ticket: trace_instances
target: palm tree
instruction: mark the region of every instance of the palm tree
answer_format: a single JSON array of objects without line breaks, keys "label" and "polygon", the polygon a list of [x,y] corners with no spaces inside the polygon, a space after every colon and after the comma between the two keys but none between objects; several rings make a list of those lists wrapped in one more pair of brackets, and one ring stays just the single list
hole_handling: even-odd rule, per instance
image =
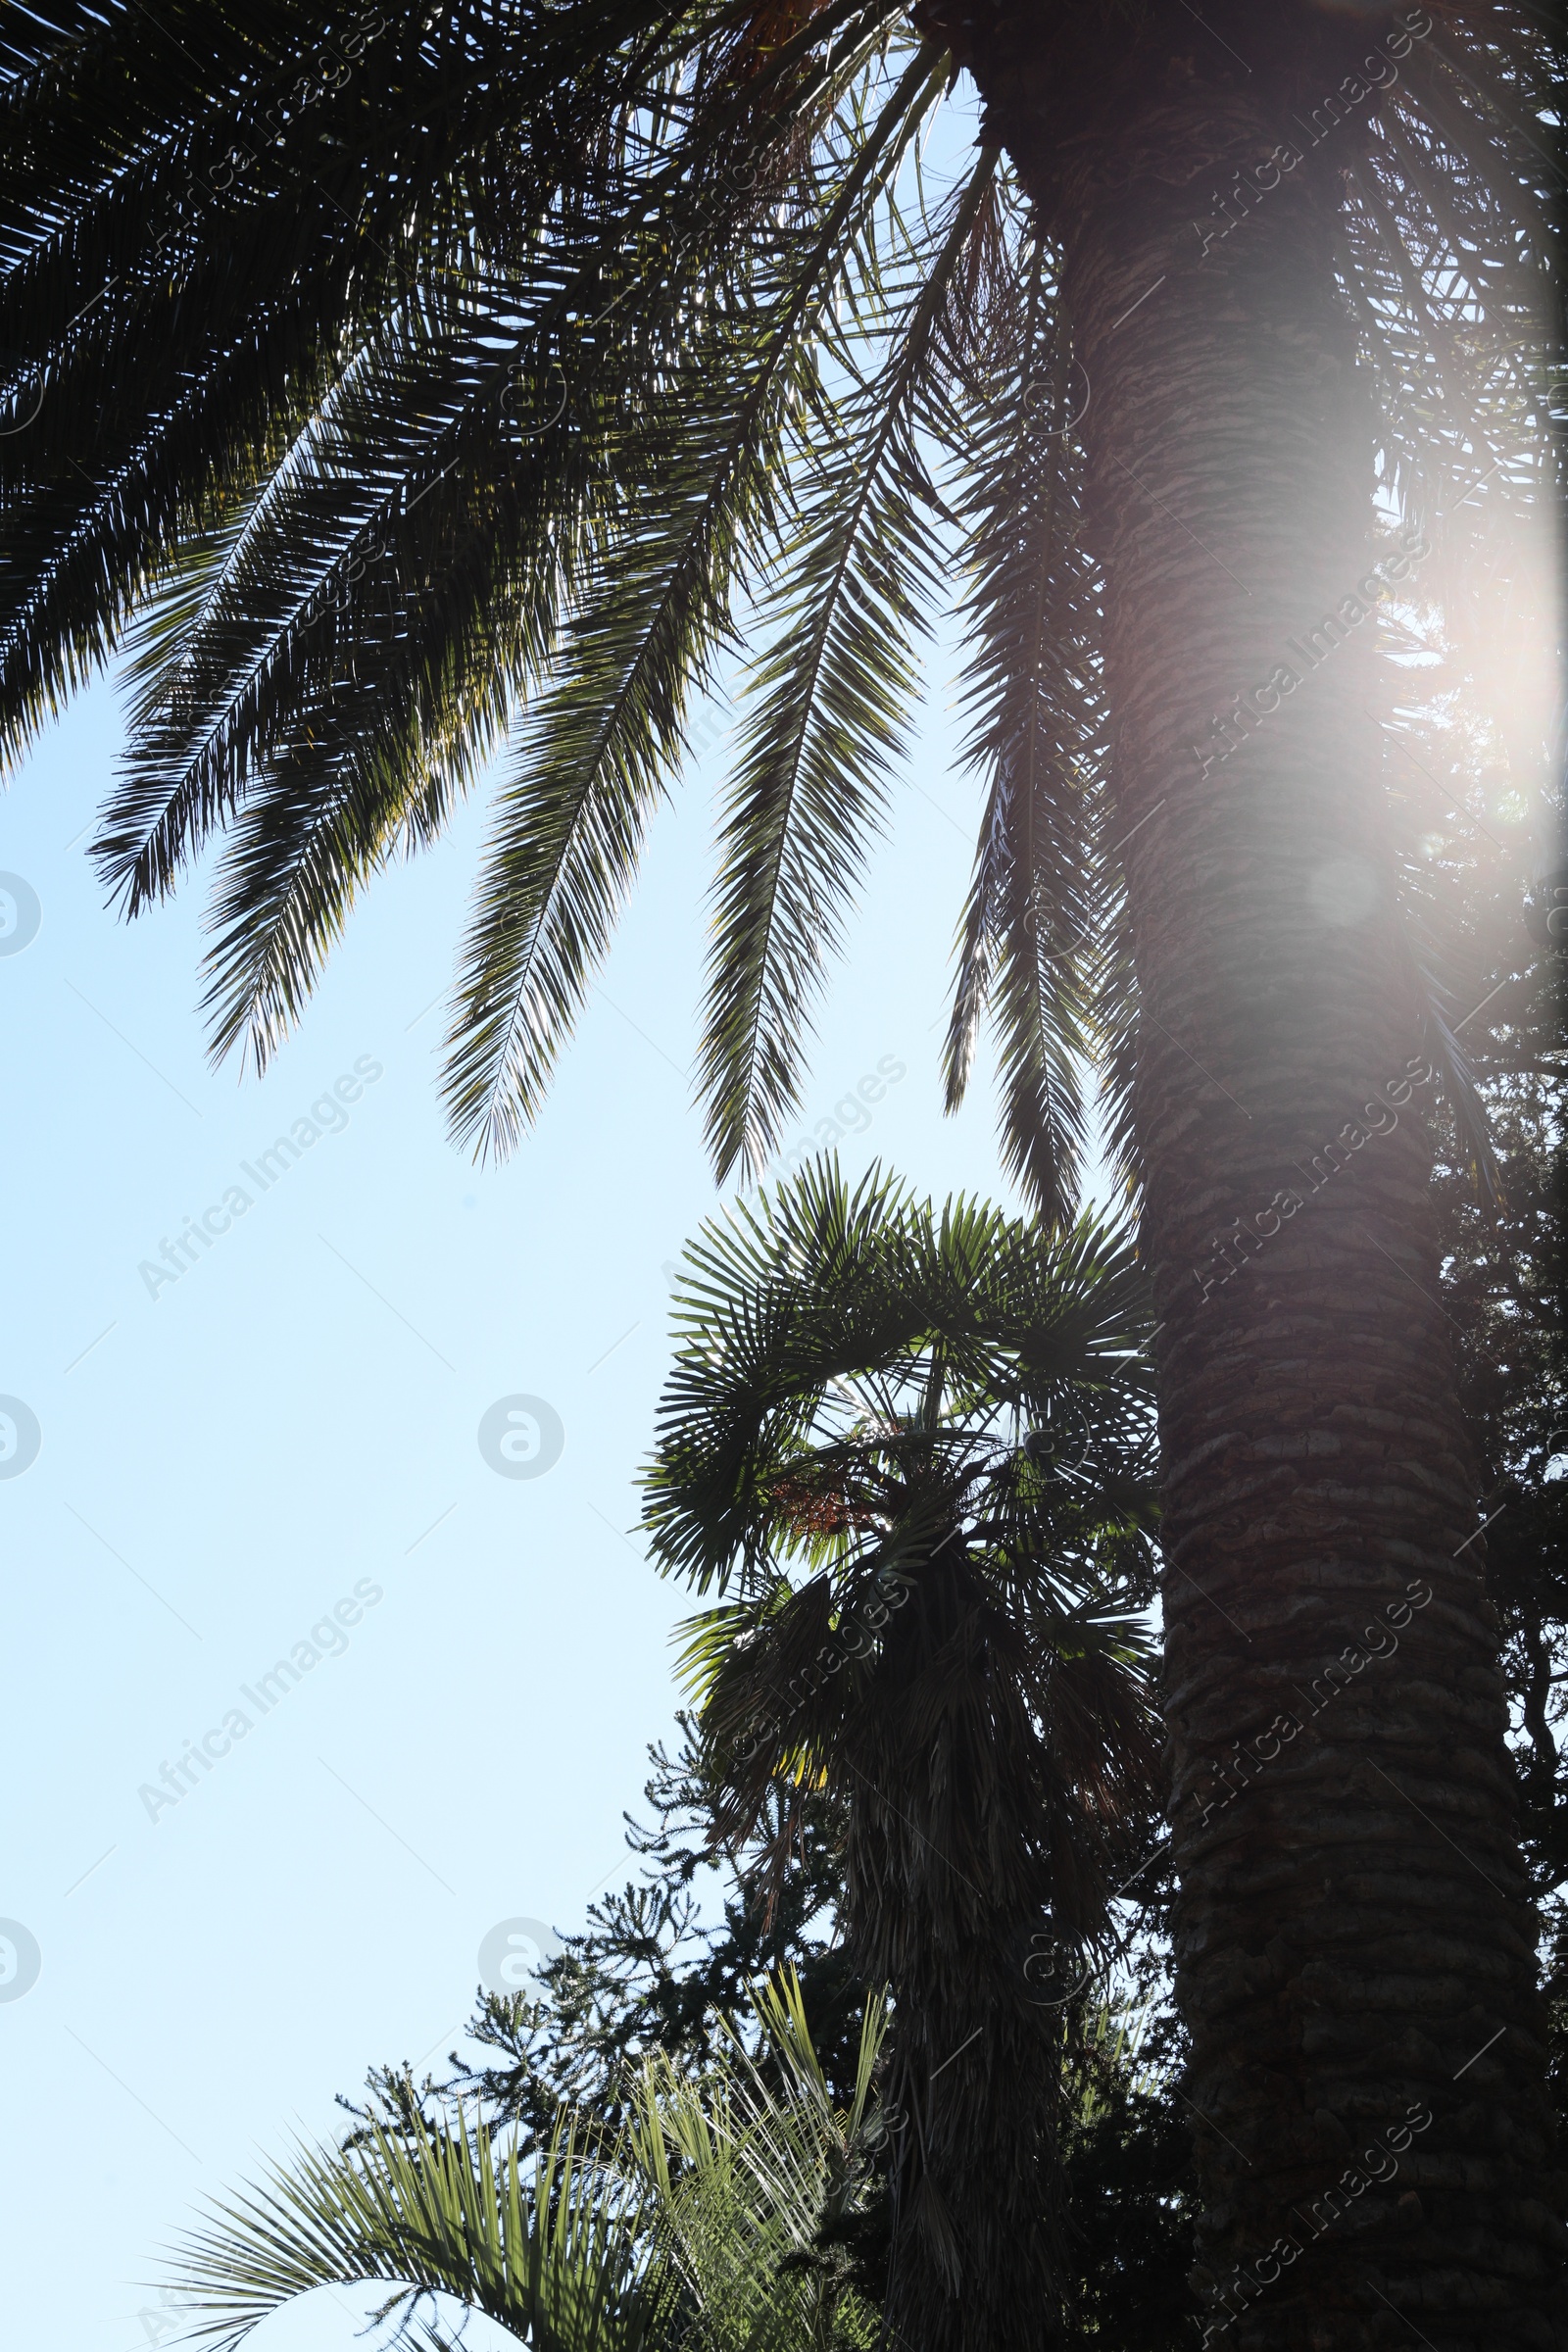
[{"label": "palm tree", "polygon": [[[1442,594],[1462,664],[1549,608],[1549,570],[1526,525],[1551,506],[1543,319],[1553,286],[1551,53],[1533,0],[1442,0],[1393,16],[1345,0],[1126,0],[1031,10],[975,0],[467,0],[437,14],[206,0],[60,0],[6,21],[0,262],[0,741],[14,754],[79,679],[128,643],[135,690],[128,762],[98,846],[109,884],[137,912],[217,848],[214,1039],[266,1059],[375,869],[431,837],[515,721],[454,1003],[448,1092],[457,1135],[501,1150],[536,1112],[706,694],[738,638],[759,649],[721,827],[701,1086],[719,1173],[764,1160],[796,1097],[800,1035],[890,793],[926,630],[956,591],[983,813],[947,1047],[949,1101],[959,1099],[988,1007],[999,1031],[1007,1162],[1050,1221],[1069,1213],[1082,1147],[1084,1060],[1106,1087],[1155,1296],[1179,1960],[1214,2302],[1339,2176],[1356,2133],[1427,2100],[1434,2120],[1404,2177],[1292,2256],[1267,2291],[1278,2331],[1372,2328],[1391,2308],[1455,2352],[1554,2327],[1549,2131],[1530,1904],[1513,1827],[1484,1541],[1443,1310],[1421,1090],[1431,1069],[1486,1176],[1463,1048],[1485,1015],[1406,916],[1403,830],[1386,792],[1463,793],[1411,765],[1373,610],[1411,580]],[[1325,1713],[1237,1804],[1210,1803],[1217,1768],[1254,1748],[1408,1585],[1434,1592],[1382,1681]],[[957,75],[982,101],[981,139],[950,186],[927,181],[927,133]],[[1511,676],[1502,754],[1531,788],[1549,715],[1529,670]],[[1379,515],[1411,533],[1369,567]]]},{"label": "palm tree", "polygon": [[789,1794],[822,1785],[845,1811],[845,1913],[861,1981],[891,1985],[895,2020],[888,2101],[905,2126],[895,2151],[887,2322],[895,2343],[936,2352],[982,2344],[1015,2352],[1059,2339],[1063,2278],[1055,2212],[1059,2006],[1079,1974],[1066,1955],[1106,1938],[1107,1894],[1146,1855],[1158,1793],[1134,1598],[1152,1518],[1151,1421],[1138,1344],[1148,1326],[1144,1285],[1128,1243],[1087,1222],[1055,1236],[961,1200],[937,1214],[874,1172],[851,1193],[834,1165],[819,1161],[761,1207],[709,1227],[692,1247],[644,1518],[656,1562],[718,1597],[686,1627],[685,1670],[702,1700],[721,1841],[751,1838],[778,1788],[777,1853],[794,1836]]},{"label": "palm tree", "polygon": [[789,1975],[755,1988],[756,2015],[776,2064],[767,2076],[732,2031],[733,2049],[700,2079],[684,2077],[664,2059],[648,2058],[628,2087],[629,2129],[613,2137],[564,2110],[545,2143],[498,2142],[482,2122],[416,2114],[358,2135],[350,2148],[302,2147],[262,2183],[220,2202],[176,2247],[170,2273],[176,2305],[193,2323],[182,2339],[233,2352],[271,2312],[318,2287],[370,2285],[390,2289],[376,2316],[396,2323],[395,2341],[450,2352],[439,2297],[483,2314],[535,2352],[660,2352],[676,2344],[707,2352],[868,2352],[876,2337],[876,2316],[822,2250],[822,2240],[865,2200],[884,2133],[873,2081],[886,2013],[874,1998],[863,2012],[857,2084],[848,2109],[835,2108],[808,2031],[798,1984]]}]

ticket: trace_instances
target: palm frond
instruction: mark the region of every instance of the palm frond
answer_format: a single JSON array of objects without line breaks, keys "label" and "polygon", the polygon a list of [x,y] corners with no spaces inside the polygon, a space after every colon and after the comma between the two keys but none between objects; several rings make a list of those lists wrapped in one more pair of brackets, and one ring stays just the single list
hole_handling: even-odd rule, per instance
[{"label": "palm frond", "polygon": [[287,2164],[271,2167],[262,2184],[216,2205],[209,2219],[178,2245],[171,2281],[195,2323],[186,2340],[233,2352],[273,2310],[318,2286],[370,2283],[394,2288],[394,2298],[447,2294],[545,2352],[634,2352],[645,2341],[651,2310],[644,2273],[645,2203],[627,2180],[582,2146],[564,2120],[530,2173],[516,2147],[497,2151],[487,2131],[459,2117],[451,2124],[422,2122],[399,2137],[377,2127],[352,2153],[301,2145]]},{"label": "palm frond", "polygon": [[634,2352],[695,2327],[712,2352],[865,2352],[875,2337],[875,2317],[858,2296],[825,2283],[805,2261],[823,2221],[863,2201],[878,2126],[873,2082],[887,2015],[883,1999],[868,2000],[862,2022],[855,2098],[846,2114],[835,2109],[811,2042],[797,1979],[754,1986],[755,2018],[778,2060],[778,2081],[765,2074],[732,2023],[727,2052],[700,2081],[650,2057],[634,2080],[626,2133],[610,2141],[588,2117],[561,2116],[549,2141],[533,2151],[497,2141],[459,2110],[446,2121],[416,2115],[397,2132],[374,2126],[344,2151],[302,2145],[257,2186],[222,2201],[176,2246],[169,2275],[176,2302],[193,2323],[183,2340],[233,2352],[271,2312],[319,2285],[388,2287],[376,2317],[397,2323],[396,2340],[446,2349],[453,2343],[429,2298],[448,2297],[543,2352]]},{"label": "palm frond", "polygon": [[733,593],[756,558],[775,506],[783,417],[809,393],[809,340],[909,139],[911,103],[929,74],[908,70],[883,107],[885,137],[853,161],[824,218],[792,238],[759,318],[753,307],[709,303],[710,333],[660,388],[666,410],[661,464],[645,464],[635,501],[641,562],[581,605],[566,642],[563,682],[532,717],[517,777],[503,798],[465,954],[448,1089],[456,1131],[505,1149],[533,1112],[632,878],[650,811],[683,748],[683,717],[693,691],[710,682],[713,652],[729,630]]},{"label": "palm frond", "polygon": [[[905,744],[918,677],[911,639],[936,602],[940,554],[934,514],[939,503],[917,441],[917,425],[948,349],[944,330],[994,186],[998,157],[988,149],[931,228],[911,291],[884,329],[888,356],[869,378],[809,417],[809,481],[775,564],[786,584],[758,616],[769,649],[754,666],[749,689],[758,705],[723,809],[709,982],[710,1008],[699,1061],[709,1139],[721,1179],[738,1166],[751,1176],[773,1154],[786,1113],[798,1101],[799,1039],[827,958],[843,939],[839,910],[854,889],[884,805],[883,776]],[[941,61],[924,52],[909,67],[906,145],[940,92]]]},{"label": "palm frond", "polygon": [[662,2243],[699,2315],[703,2334],[720,2352],[867,2351],[878,2330],[876,2314],[860,2295],[836,2280],[812,2258],[823,2231],[864,2201],[880,2131],[873,2084],[887,2020],[886,2001],[873,1995],[862,2014],[854,2101],[846,2113],[835,2108],[812,2041],[794,1969],[751,1988],[756,2019],[776,2065],[766,2075],[731,2020],[724,2062],[706,2079],[685,2079],[666,2058],[644,2061],[629,2137],[631,2156],[655,2202]]},{"label": "palm frond", "polygon": [[1092,851],[1104,781],[1094,574],[1078,541],[1080,509],[1073,428],[1082,394],[1074,385],[1070,333],[1050,279],[1051,258],[1032,233],[1025,237],[1015,293],[1016,324],[1003,372],[980,413],[970,500],[970,591],[966,614],[973,643],[963,695],[971,724],[965,757],[989,777],[988,796],[959,943],[957,975],[944,1057],[950,1112],[964,1097],[983,1014],[993,1011],[1003,1056],[1003,1162],[1053,1224],[1072,1213],[1086,1135],[1081,1070],[1087,1049],[1083,972],[1106,920],[1103,869]]}]

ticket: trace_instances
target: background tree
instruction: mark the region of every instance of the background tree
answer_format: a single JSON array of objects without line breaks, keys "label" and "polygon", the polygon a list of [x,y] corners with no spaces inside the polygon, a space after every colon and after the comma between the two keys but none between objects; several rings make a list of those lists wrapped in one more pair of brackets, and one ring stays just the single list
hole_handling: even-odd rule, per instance
[{"label": "background tree", "polygon": [[[713,1821],[716,1793],[693,1719],[681,1713],[681,1746],[674,1757],[652,1745],[645,1798],[654,1818],[645,1827],[626,1815],[628,1844],[645,1859],[637,1878],[589,1908],[587,1930],[563,1936],[561,1951],[542,1963],[534,1989],[503,1993],[481,1986],[467,2037],[489,2055],[476,2064],[452,2056],[450,2076],[416,2085],[406,2068],[378,2070],[369,2077],[370,2106],[350,2108],[362,2121],[444,2110],[457,2098],[494,2127],[520,2127],[542,2143],[564,2104],[591,2113],[608,2129],[621,2128],[628,2092],[643,2059],[655,2055],[694,2077],[716,2063],[736,2023],[747,2018],[751,1986],[787,1969],[798,1984],[811,2043],[837,2102],[849,2102],[858,2072],[860,2017],[868,1990],[853,1968],[842,1937],[843,1806],[826,1788],[797,1790],[791,1838],[778,1840],[778,1799],[769,1800],[752,1841],[722,1840]],[[761,1859],[782,1852],[781,1865],[762,1884]],[[765,2067],[766,2049],[758,2041],[751,2052]]]},{"label": "background tree", "polygon": [[892,2173],[894,2244],[884,2313],[896,2342],[931,2347],[1056,2341],[1065,2302],[1058,2190],[1060,2003],[1072,1992],[1080,1950],[1106,1941],[1108,1893],[1148,1859],[1157,1805],[1141,1637],[1123,1574],[1149,1546],[1151,1430],[1137,1343],[1147,1323],[1143,1288],[1126,1242],[1086,1222],[1054,1238],[961,1200],[936,1213],[873,1172],[852,1194],[833,1164],[819,1162],[752,1212],[741,1208],[691,1245],[644,1516],[655,1563],[717,1597],[688,1625],[685,1671],[700,1696],[720,1835],[751,1835],[768,1798],[784,1791],[776,1851],[788,1850],[796,1790],[822,1784],[844,1809],[844,1915],[861,1980],[891,1988],[895,2019],[887,2097],[902,2126]]},{"label": "background tree", "polygon": [[[1142,1216],[1157,1319],[1179,1957],[1213,2284],[1238,2277],[1341,2172],[1347,2135],[1429,2100],[1418,2221],[1389,2193],[1307,2245],[1269,2291],[1279,2332],[1385,2328],[1390,2307],[1452,2352],[1555,2328],[1558,2246],[1529,1876],[1519,1854],[1477,1490],[1443,1309],[1428,1137],[1406,1095],[1394,1130],[1368,1097],[1430,1064],[1481,1170],[1472,1004],[1446,995],[1411,945],[1382,771],[1392,685],[1369,608],[1417,560],[1458,622],[1507,529],[1555,484],[1541,318],[1552,288],[1550,53],[1531,6],[1456,0],[1405,11],[1143,0],[1044,11],[870,0],[665,7],[473,4],[430,18],[173,1],[11,17],[1,96],[0,344],[11,356],[0,448],[0,724],[11,747],[140,620],[130,763],[98,847],[127,906],[150,905],[208,845],[220,847],[210,1000],[216,1040],[267,1054],[376,866],[430,834],[520,713],[456,995],[448,1087],[458,1133],[502,1147],[537,1106],[703,692],[744,627],[757,694],[724,802],[701,1082],[719,1169],[756,1161],[795,1097],[799,1035],[880,818],[927,627],[957,583],[975,758],[987,797],[947,1054],[956,1099],[988,1006],[1000,1026],[1007,1161],[1053,1220],[1071,1203],[1083,1132],[1079,1050],[1099,1057]],[[1199,1792],[1415,1576],[1434,1588],[1388,1707],[1343,1714],[1241,1807],[1204,1826]],[[982,140],[950,190],[897,205],[956,66],[983,101]],[[1525,676],[1507,751],[1517,786],[1538,788],[1550,695]],[[1290,1212],[1299,1161],[1356,1157]],[[1369,569],[1377,518],[1424,530]]]},{"label": "background tree", "polygon": [[[1473,1003],[1499,987],[1470,1057],[1495,1148],[1496,1208],[1479,1204],[1457,1132],[1446,1142],[1438,1186],[1445,1243],[1442,1304],[1462,1331],[1464,1394],[1493,1512],[1489,1586],[1506,1628],[1503,1654],[1526,1851],[1553,1932],[1548,2013],[1555,2103],[1568,2121],[1568,2021],[1556,1889],[1567,1876],[1555,1781],[1563,1684],[1541,1677],[1562,1675],[1568,1634],[1560,1575],[1563,1439],[1561,1092],[1557,1005],[1565,966],[1540,956],[1511,898],[1507,838],[1525,815],[1491,733],[1455,686],[1451,650],[1431,613],[1409,634],[1410,683],[1422,690],[1390,747],[1391,797],[1432,952]],[[447,2082],[494,2122],[520,2121],[545,2140],[562,2096],[619,2121],[626,2069],[653,2047],[699,2073],[722,2047],[721,2016],[740,2007],[747,1982],[785,1963],[798,1968],[814,2039],[842,2100],[853,2078],[854,2017],[861,1993],[842,1936],[843,1804],[826,1788],[795,1790],[796,1836],[780,1841],[775,1799],[750,1844],[719,1845],[713,1820],[716,1791],[689,1733],[677,1760],[651,1749],[651,1828],[628,1827],[629,1842],[648,1859],[643,1883],[607,1901],[544,1973],[537,1997],[484,1995],[469,2034],[494,2053],[489,2064],[455,2064]],[[1168,2011],[1168,1873],[1158,1861],[1132,1889],[1145,1897],[1120,2013],[1102,2010],[1102,1978],[1064,2009],[1066,2077],[1062,2091],[1063,2258],[1070,2281],[1068,2340],[1160,2347],[1191,2344],[1191,2196],[1180,2024]],[[886,2199],[875,2199],[855,2247],[861,2285],[879,2302],[887,2279]],[[372,2079],[384,2119],[417,2105],[405,2073]],[[723,1871],[722,1924],[705,1929],[700,1893],[714,1863]],[[769,1892],[761,1863],[782,1846],[784,1871]],[[1127,2020],[1145,2021],[1139,2046],[1129,2054]]]}]

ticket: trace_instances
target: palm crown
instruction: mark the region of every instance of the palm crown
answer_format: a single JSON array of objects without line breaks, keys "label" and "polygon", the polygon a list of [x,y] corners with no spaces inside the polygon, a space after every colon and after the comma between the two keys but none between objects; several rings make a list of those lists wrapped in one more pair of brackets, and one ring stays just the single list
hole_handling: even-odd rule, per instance
[{"label": "palm crown", "polygon": [[[676,1309],[677,1354],[666,1390],[643,1515],[656,1563],[721,1597],[683,1629],[685,1675],[701,1699],[714,1765],[736,1793],[735,1832],[750,1835],[784,1757],[803,1780],[851,1770],[876,1690],[909,1718],[898,1735],[916,1753],[946,1708],[998,1701],[963,1690],[975,1648],[998,1642],[1019,1705],[1056,1741],[1041,1819],[1063,1831],[1062,1876],[1080,1875],[1066,1822],[1116,1821],[1118,1776],[1142,1738],[1140,1702],[1122,1688],[1115,1658],[1140,1655],[1137,1616],[1152,1586],[1153,1440],[1144,1338],[1147,1291],[1128,1242],[1089,1220],[1054,1240],[979,1202],[921,1203],[876,1169],[851,1190],[834,1162],[819,1161],[754,1210],[742,1208],[692,1243]],[[885,1627],[912,1595],[930,1634],[914,1647]],[[950,1626],[934,1588],[962,1583],[963,1611]],[[1067,1907],[1081,1929],[1099,1924],[1093,1895]],[[794,1832],[787,1810],[777,1826],[781,1845]]]},{"label": "palm crown", "polygon": [[[932,186],[920,159],[968,35],[887,0],[466,6],[440,14],[176,0],[159,16],[60,5],[7,30],[0,316],[9,409],[0,482],[10,560],[0,594],[0,738],[15,755],[42,714],[135,626],[132,746],[97,850],[126,909],[146,907],[220,837],[208,1000],[216,1044],[269,1055],[375,868],[436,834],[489,754],[512,737],[456,989],[446,1085],[456,1134],[504,1149],[533,1113],[632,879],[648,823],[744,625],[750,706],[721,811],[700,1080],[718,1172],[765,1160],[795,1095],[800,1040],[904,746],[923,636],[954,603],[967,643],[968,751],[988,788],[946,1050],[950,1103],[961,1097],[986,1007],[1000,1025],[1007,1163],[1053,1214],[1071,1200],[1084,1138],[1079,1067],[1093,1054],[1112,1086],[1124,1154],[1134,1008],[1077,431],[1092,390],[1075,365],[1048,184],[1024,189],[1003,151],[1005,106],[953,178]],[[1524,434],[1542,400],[1521,344],[1540,307],[1545,231],[1533,106],[1542,51],[1526,11],[1455,7],[1405,52],[1398,81],[1348,126],[1340,268],[1381,400],[1386,483],[1419,508],[1446,463],[1502,477],[1448,532],[1452,559],[1534,487]],[[1110,122],[1168,67],[1176,17],[1168,6],[1059,10],[1046,41],[1045,142]],[[1365,34],[1304,5],[1246,36],[1278,105],[1309,106]]]}]

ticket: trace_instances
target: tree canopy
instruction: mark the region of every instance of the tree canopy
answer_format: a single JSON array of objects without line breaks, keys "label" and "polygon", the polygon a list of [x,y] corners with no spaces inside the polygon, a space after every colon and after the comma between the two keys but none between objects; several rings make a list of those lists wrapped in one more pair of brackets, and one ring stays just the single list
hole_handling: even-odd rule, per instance
[{"label": "tree canopy", "polygon": [[[1081,436],[1094,395],[1075,358],[1049,185],[1023,189],[995,105],[976,147],[927,146],[966,51],[944,12],[877,0],[482,0],[439,13],[171,0],[159,9],[55,4],[8,21],[0,85],[0,326],[6,429],[0,435],[0,744],[14,758],[61,698],[119,648],[132,657],[131,748],[96,846],[104,877],[127,912],[143,910],[216,849],[207,1002],[215,1047],[266,1059],[300,1009],[360,891],[387,858],[430,841],[495,753],[505,760],[453,1002],[445,1085],[454,1133],[482,1151],[507,1149],[536,1110],[633,879],[649,822],[690,750],[694,715],[741,655],[744,718],[720,811],[699,1084],[718,1174],[765,1161],[796,1098],[803,1040],[907,745],[925,640],[951,616],[963,641],[967,752],[986,793],[946,1045],[948,1101],[961,1098],[988,1010],[1001,1042],[1005,1161],[1052,1215],[1072,1201],[1085,1141],[1083,1062],[1097,1062],[1128,1167],[1135,1000],[1099,640],[1102,584],[1086,540]],[[1195,240],[1223,238],[1330,131],[1344,195],[1338,267],[1375,401],[1388,500],[1446,520],[1441,562],[1458,612],[1494,619],[1491,569],[1550,470],[1539,429],[1562,405],[1540,362],[1550,246],[1544,37],[1530,6],[1413,10],[1375,91],[1357,76],[1362,14],[1291,6],[1270,26],[1221,6],[1212,38],[1247,53],[1283,131],[1270,181],[1196,197]],[[1056,11],[1044,32],[1044,146],[1115,123],[1172,66],[1174,0]],[[1533,686],[1517,715],[1527,760],[1544,737]],[[1437,977],[1433,1018],[1458,1012]]]}]

